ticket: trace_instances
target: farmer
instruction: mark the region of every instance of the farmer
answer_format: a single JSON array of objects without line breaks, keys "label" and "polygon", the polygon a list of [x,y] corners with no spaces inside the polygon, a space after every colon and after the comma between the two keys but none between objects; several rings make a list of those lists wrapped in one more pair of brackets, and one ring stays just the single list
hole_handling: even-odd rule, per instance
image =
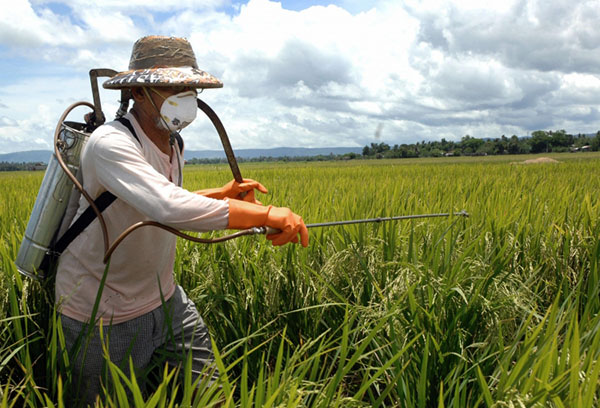
[{"label": "farmer", "polygon": [[[301,218],[287,208],[259,205],[253,191],[268,192],[260,183],[246,178],[243,183],[231,182],[221,188],[192,192],[181,187],[183,157],[177,133],[195,119],[197,89],[222,87],[222,83],[211,75],[199,69],[191,46],[186,39],[155,36],[140,38],[134,45],[128,71],[119,73],[103,84],[106,89],[129,88],[134,104],[123,120],[107,123],[93,132],[82,153],[81,164],[84,189],[94,198],[108,190],[118,198],[103,212],[111,242],[128,227],[140,221],[152,220],[177,229],[203,232],[226,229],[243,229],[255,226],[268,226],[283,231],[266,237],[276,246],[299,241],[305,248],[308,244],[308,232]],[[106,267],[103,263],[103,237],[98,220],[94,220],[62,253],[57,270],[55,295],[70,356],[78,402],[92,403],[103,387],[109,384],[103,364],[103,342],[107,345],[111,360],[129,374],[129,358],[140,373],[160,354],[167,355],[169,365],[177,366],[191,353],[193,376],[212,382],[217,379],[209,333],[194,304],[174,281],[173,270],[177,238],[159,227],[138,228],[118,246],[110,260],[105,283],[101,289],[101,282]],[[89,340],[77,338],[89,328],[97,293],[101,293]],[[89,205],[81,198],[78,215]]]}]

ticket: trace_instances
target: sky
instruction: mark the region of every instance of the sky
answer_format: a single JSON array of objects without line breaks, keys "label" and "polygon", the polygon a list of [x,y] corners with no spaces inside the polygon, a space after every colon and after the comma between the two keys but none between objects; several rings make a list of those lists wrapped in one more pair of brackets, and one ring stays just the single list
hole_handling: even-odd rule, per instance
[{"label": "sky", "polygon": [[[9,0],[0,9],[0,153],[51,148],[52,138],[59,117],[72,102],[92,101],[89,70],[97,67],[126,71],[134,41],[146,35],[172,35],[190,40],[200,68],[221,79],[223,89],[207,89],[199,96],[215,110],[225,125],[234,149],[284,147],[360,147],[372,143],[400,144],[439,140],[459,140],[466,135],[482,138],[529,134],[536,130],[565,130],[570,133],[596,133],[600,127],[600,1],[566,0],[338,0],[334,1],[204,0]],[[220,140],[209,121],[200,111],[197,120],[182,132],[188,150],[220,149]],[[101,95],[104,112],[110,120],[118,108],[118,91],[102,90]],[[68,119],[80,121],[87,108],[79,108]]]}]

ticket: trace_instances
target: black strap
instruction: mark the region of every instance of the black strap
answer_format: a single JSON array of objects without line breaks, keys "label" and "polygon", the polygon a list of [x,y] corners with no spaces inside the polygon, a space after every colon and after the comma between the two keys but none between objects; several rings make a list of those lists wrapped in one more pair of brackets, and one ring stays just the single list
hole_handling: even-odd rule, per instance
[{"label": "black strap", "polygon": [[[131,123],[128,119],[121,117],[122,118],[117,118],[116,120],[126,127],[141,145],[141,143],[135,132],[133,127]],[[177,141],[180,153],[183,152],[184,144],[184,142],[182,138],[179,133],[175,132],[175,137]]]},{"label": "black strap", "polygon": [[179,133],[176,132],[175,135],[179,148],[180,153],[184,152],[183,151],[184,146],[184,142],[182,138]]},{"label": "black strap", "polygon": [[[49,249],[43,259],[38,270],[48,273],[51,266],[58,258],[62,253],[70,244],[97,216],[92,207],[90,205],[81,215],[53,245]],[[108,191],[105,191],[94,200],[94,203],[100,212],[103,212],[117,197]]]},{"label": "black strap", "polygon": [[[68,229],[63,235],[55,244],[52,250],[56,255],[60,255],[77,236],[98,216],[90,205],[73,224]],[[112,204],[117,197],[109,191],[105,191],[94,200],[94,203],[100,212],[103,212],[106,208]]]},{"label": "black strap", "polygon": [[121,117],[116,119],[116,121],[117,121],[126,127],[132,135],[138,142],[141,146],[141,142],[136,133],[130,121],[127,119],[123,117]]}]

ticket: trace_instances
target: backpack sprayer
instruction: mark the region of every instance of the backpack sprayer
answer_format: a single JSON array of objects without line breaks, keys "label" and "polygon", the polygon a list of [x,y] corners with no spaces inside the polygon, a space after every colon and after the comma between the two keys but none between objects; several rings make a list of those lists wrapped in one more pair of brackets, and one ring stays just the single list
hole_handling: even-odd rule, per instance
[{"label": "backpack sprayer", "polygon": [[[131,225],[109,246],[107,228],[101,213],[112,201],[105,203],[96,201],[89,196],[81,184],[82,176],[79,171],[80,155],[92,131],[106,121],[102,111],[98,88],[97,77],[113,77],[117,72],[110,69],[91,69],[90,78],[94,104],[82,101],[70,105],[61,116],[56,127],[54,137],[54,151],[51,157],[34,205],[15,263],[18,271],[25,276],[36,279],[43,279],[52,273],[59,255],[64,248],[57,250],[56,245],[63,238],[71,232],[71,226],[79,221],[73,222],[82,194],[89,203],[91,219],[87,221],[86,226],[97,216],[103,232],[105,254],[103,262],[106,263],[115,249],[125,237],[138,228],[145,226],[153,226],[161,228],[191,241],[205,244],[222,242],[245,235],[268,234],[275,234],[279,231],[269,227],[254,227],[225,236],[209,239],[192,236],[154,221],[144,221]],[[197,99],[198,108],[206,114],[214,126],[221,140],[227,159],[235,180],[240,183],[244,182],[224,126],[214,111],[203,100]],[[452,213],[425,214],[329,222],[305,225],[309,228],[423,218],[456,216],[469,217],[468,212],[464,211]],[[78,106],[85,106],[93,110],[84,123],[66,121],[67,115]],[[121,90],[120,105],[114,119],[120,119],[127,111],[131,97],[129,90],[125,88]],[[71,242],[80,231],[67,242]]]},{"label": "backpack sprayer", "polygon": [[[109,69],[92,69],[90,75],[94,104],[86,102],[78,102],[69,106],[59,119],[54,136],[54,150],[49,160],[46,172],[38,193],[15,263],[18,271],[26,276],[34,278],[44,278],[49,271],[48,259],[51,250],[58,237],[63,235],[71,223],[77,211],[80,197],[83,193],[88,201],[92,200],[81,186],[82,177],[79,171],[80,155],[92,131],[106,121],[101,106],[98,89],[97,78],[114,76],[117,72]],[[68,114],[79,105],[91,108],[92,112],[87,123],[74,122],[65,120]],[[115,117],[121,117],[126,113],[130,97],[128,89],[123,89],[121,95],[121,104]],[[100,212],[96,216],[102,219]],[[102,223],[104,230],[106,224]]]}]

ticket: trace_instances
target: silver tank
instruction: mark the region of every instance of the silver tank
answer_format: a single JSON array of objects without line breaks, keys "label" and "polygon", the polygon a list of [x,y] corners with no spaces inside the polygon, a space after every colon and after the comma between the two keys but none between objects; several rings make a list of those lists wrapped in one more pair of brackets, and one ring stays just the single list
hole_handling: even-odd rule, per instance
[{"label": "silver tank", "polygon": [[[18,270],[21,274],[34,278],[44,278],[43,271],[38,271],[43,259],[56,236],[59,229],[63,232],[70,223],[77,206],[80,193],[74,186],[73,182],[69,179],[59,163],[55,153],[53,153],[49,161],[47,169],[36,199],[15,263]],[[62,158],[72,174],[81,177],[78,174],[81,152],[90,134],[83,131],[85,125],[74,122],[63,122],[59,136],[59,149]]]}]

